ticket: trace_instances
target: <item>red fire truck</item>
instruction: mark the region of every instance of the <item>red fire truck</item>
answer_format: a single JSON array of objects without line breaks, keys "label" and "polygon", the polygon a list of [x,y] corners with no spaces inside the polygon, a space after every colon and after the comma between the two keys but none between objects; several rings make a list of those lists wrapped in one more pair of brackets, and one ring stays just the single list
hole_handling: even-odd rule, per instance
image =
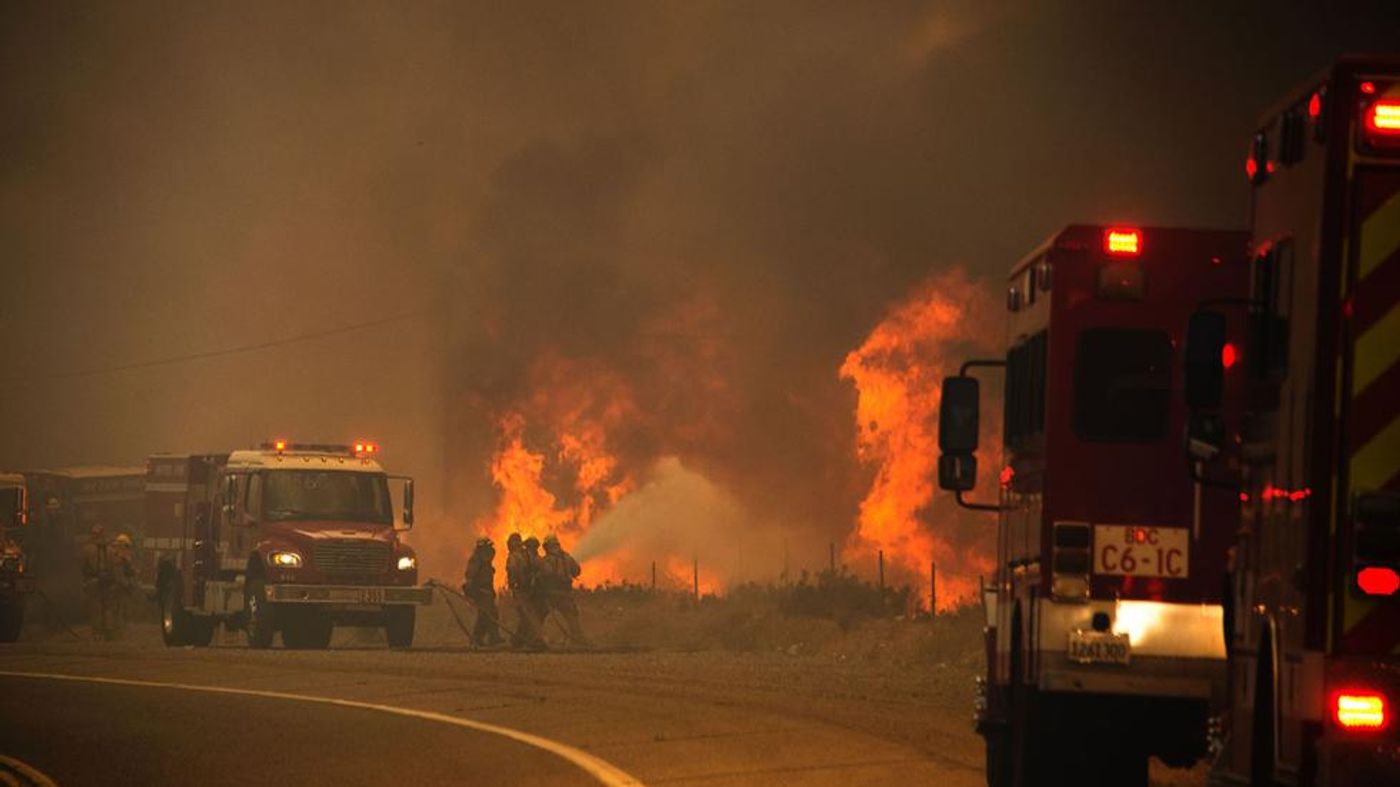
[{"label": "red fire truck", "polygon": [[[153,456],[149,463],[146,548],[158,553],[156,585],[166,645],[209,645],[216,625],[243,629],[250,647],[268,648],[279,631],[287,648],[325,648],[335,625],[383,626],[391,648],[411,645],[417,606],[431,603],[431,588],[417,585],[416,556],[398,535],[387,474],[375,459],[377,445],[365,442],[348,445],[297,444],[279,440],[254,449],[222,454]],[[411,527],[413,519],[413,480],[399,477],[404,486],[401,528]]]},{"label": "red fire truck", "polygon": [[[1187,414],[1180,397],[1185,329],[1204,292],[1243,299],[1248,282],[1247,235],[1235,231],[1074,225],[1059,232],[1012,268],[1008,290],[1009,344],[1003,359],[967,362],[959,376],[945,379],[941,405],[939,482],[965,506],[999,512],[998,573],[983,597],[988,613],[986,678],[979,682],[976,725],[986,741],[988,785],[1071,784],[1145,785],[1152,754],[1173,765],[1187,765],[1206,754],[1210,702],[1224,699],[1225,657],[1221,599],[1227,551],[1233,540],[1239,502],[1235,490],[1194,485],[1180,449]],[[968,371],[981,365],[1005,368],[1000,501],[971,504],[963,496],[975,487],[979,383]]]},{"label": "red fire truck", "polygon": [[[1266,115],[1250,143],[1247,172],[1253,183],[1252,281],[1250,298],[1237,310],[1224,303],[1193,315],[1189,353],[1202,362],[1190,369],[1186,390],[1189,406],[1205,411],[1221,401],[1221,374],[1245,377],[1242,466],[1233,476],[1244,501],[1232,591],[1231,674],[1223,749],[1211,776],[1215,784],[1369,785],[1400,784],[1400,727],[1393,718],[1400,699],[1400,57],[1342,59]],[[1249,334],[1239,369],[1224,373],[1217,358],[1220,327],[1235,311],[1248,314]],[[1205,459],[1220,443],[1218,429],[1198,427],[1192,418],[1194,459]]]},{"label": "red fire truck", "polygon": [[0,474],[0,642],[13,642],[17,640],[22,629],[27,596],[34,591],[33,578],[27,574],[26,558],[19,542],[11,538],[27,521],[27,489],[24,477],[18,474]]}]

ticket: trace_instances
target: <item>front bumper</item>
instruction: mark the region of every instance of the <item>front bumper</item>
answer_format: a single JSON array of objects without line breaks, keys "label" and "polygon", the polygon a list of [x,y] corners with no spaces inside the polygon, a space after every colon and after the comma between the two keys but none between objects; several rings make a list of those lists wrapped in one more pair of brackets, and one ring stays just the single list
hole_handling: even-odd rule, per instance
[{"label": "front bumper", "polygon": [[432,589],[428,586],[383,586],[289,584],[269,584],[266,589],[269,601],[279,603],[347,605],[411,605],[424,606],[432,604]]}]

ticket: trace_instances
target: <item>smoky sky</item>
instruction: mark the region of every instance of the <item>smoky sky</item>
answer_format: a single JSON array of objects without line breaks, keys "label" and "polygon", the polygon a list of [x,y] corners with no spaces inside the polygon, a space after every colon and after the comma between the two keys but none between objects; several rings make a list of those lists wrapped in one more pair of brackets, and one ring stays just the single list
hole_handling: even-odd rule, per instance
[{"label": "smoky sky", "polygon": [[[757,514],[837,534],[849,529],[867,476],[854,459],[853,391],[835,370],[891,305],[932,272],[959,265],[989,284],[1058,225],[1081,221],[1139,221],[1165,225],[1244,226],[1249,202],[1240,162],[1253,122],[1266,107],[1341,52],[1393,49],[1400,16],[1393,3],[1343,4],[1327,10],[1276,3],[957,2],[127,3],[102,6],[8,2],[0,13],[0,377],[0,467],[139,462],[150,451],[226,449],[275,434],[380,438],[387,462],[431,480],[450,515],[466,521],[489,507],[488,459],[498,411],[539,394],[542,356],[565,360],[574,376],[618,376],[638,405],[618,437],[618,450],[638,462],[673,453],[720,480]],[[126,372],[58,377],[76,371],[269,341],[401,315],[395,322],[270,349]]]}]

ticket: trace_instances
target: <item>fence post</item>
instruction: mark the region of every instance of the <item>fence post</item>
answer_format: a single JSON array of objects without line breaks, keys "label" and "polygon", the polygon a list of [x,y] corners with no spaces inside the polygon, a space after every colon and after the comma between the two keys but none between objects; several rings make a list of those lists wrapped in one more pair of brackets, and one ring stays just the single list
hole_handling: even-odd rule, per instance
[{"label": "fence post", "polygon": [[700,599],[700,594],[698,572],[698,555],[693,557],[693,588],[694,598],[697,603]]},{"label": "fence post", "polygon": [[656,563],[653,559],[651,563],[651,590],[655,593],[657,586],[657,574]]},{"label": "fence post", "polygon": [[930,616],[932,620],[936,615],[937,590],[936,575],[936,561],[931,561],[931,570],[930,572],[931,586]]},{"label": "fence post", "polygon": [[884,559],[883,551],[882,549],[878,551],[878,583],[879,589],[883,595],[885,588],[885,582]]},{"label": "fence post", "polygon": [[834,576],[836,563],[835,554],[835,547],[834,542],[829,542],[829,570]]}]

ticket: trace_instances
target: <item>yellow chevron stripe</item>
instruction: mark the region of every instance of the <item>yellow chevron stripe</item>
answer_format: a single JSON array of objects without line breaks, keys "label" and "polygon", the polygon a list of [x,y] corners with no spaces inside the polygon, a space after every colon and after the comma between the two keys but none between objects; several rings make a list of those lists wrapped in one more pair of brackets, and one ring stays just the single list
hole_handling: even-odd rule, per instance
[{"label": "yellow chevron stripe", "polygon": [[1353,490],[1377,490],[1400,470],[1400,418],[1396,418],[1352,455],[1350,462],[1350,485]]},{"label": "yellow chevron stripe", "polygon": [[1353,384],[1352,389],[1353,396],[1360,394],[1381,374],[1400,360],[1400,304],[1397,304],[1383,317],[1356,339],[1354,346]]},{"label": "yellow chevron stripe", "polygon": [[1363,222],[1360,235],[1358,283],[1372,272],[1391,254],[1400,248],[1400,192],[1397,192]]}]

